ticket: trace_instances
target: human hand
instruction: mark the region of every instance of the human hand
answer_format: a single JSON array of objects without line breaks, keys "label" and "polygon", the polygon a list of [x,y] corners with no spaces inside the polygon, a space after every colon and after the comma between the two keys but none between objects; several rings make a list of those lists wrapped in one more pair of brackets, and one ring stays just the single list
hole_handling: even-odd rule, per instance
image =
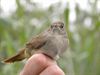
[{"label": "human hand", "polygon": [[33,56],[29,58],[24,67],[20,74],[21,75],[65,75],[63,71],[58,67],[56,61],[53,60],[46,56],[47,55],[41,54],[34,54]]}]

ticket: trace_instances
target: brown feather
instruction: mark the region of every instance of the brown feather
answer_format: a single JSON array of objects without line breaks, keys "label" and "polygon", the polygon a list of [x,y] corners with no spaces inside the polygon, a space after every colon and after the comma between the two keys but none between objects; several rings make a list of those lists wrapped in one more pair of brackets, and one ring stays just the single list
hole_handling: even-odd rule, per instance
[{"label": "brown feather", "polygon": [[47,38],[46,37],[43,33],[42,35],[37,35],[39,36],[33,37],[27,44],[26,42],[26,47],[30,49],[38,49],[39,48],[46,43]]},{"label": "brown feather", "polygon": [[20,61],[24,59],[25,59],[25,49],[21,49],[23,50],[20,50],[20,52],[13,56],[4,60],[3,62],[6,63],[12,63],[16,61]]}]

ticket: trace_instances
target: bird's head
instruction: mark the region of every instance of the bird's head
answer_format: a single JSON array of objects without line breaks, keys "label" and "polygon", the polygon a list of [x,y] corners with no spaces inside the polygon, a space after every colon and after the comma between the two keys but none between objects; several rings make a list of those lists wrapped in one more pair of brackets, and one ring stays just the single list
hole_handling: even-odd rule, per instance
[{"label": "bird's head", "polygon": [[63,22],[59,21],[55,22],[54,21],[51,25],[50,30],[51,30],[53,34],[58,34],[59,35],[66,34],[65,26]]}]

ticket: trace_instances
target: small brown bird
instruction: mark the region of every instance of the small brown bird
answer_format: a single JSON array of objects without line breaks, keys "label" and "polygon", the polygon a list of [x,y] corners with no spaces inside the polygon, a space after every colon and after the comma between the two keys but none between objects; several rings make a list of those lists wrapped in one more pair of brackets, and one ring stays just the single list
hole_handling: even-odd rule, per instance
[{"label": "small brown bird", "polygon": [[66,32],[64,23],[60,21],[52,23],[52,25],[45,31],[35,37],[33,37],[27,44],[26,42],[26,47],[22,49],[15,55],[9,58],[4,60],[5,63],[10,63],[23,60],[23,59],[31,57],[34,53],[42,53],[46,55],[55,60],[57,60],[60,55],[62,55],[63,52],[67,49],[68,45],[68,39],[67,34]]}]

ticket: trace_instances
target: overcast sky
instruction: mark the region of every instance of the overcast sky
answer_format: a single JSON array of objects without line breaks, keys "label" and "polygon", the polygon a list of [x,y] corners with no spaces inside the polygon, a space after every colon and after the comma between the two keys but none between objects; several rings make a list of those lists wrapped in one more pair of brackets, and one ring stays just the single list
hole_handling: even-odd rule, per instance
[{"label": "overcast sky", "polygon": [[[56,2],[61,2],[64,9],[66,6],[67,2],[69,2],[70,11],[69,20],[70,22],[74,22],[76,18],[76,15],[74,11],[75,5],[77,3],[78,3],[80,8],[83,10],[91,11],[91,8],[89,8],[88,0],[29,0],[32,2],[38,3],[39,4],[41,8],[45,9],[52,5],[53,4],[58,3]],[[16,2],[16,0],[0,0],[0,6],[3,11],[2,15],[1,13],[0,15],[2,16],[3,14],[3,18],[5,16],[9,16],[11,13],[15,11],[17,7]],[[89,28],[91,24],[91,20],[89,19],[87,19],[85,23],[86,23]],[[97,8],[100,13],[100,0],[98,0]],[[25,0],[19,0],[23,3],[25,3]],[[90,0],[92,4],[95,0]],[[72,26],[71,28],[73,31],[74,26]]]},{"label": "overcast sky", "polygon": [[[42,6],[40,7],[47,8],[52,4],[54,4],[60,1],[61,2],[63,3],[64,6],[68,1],[70,4],[70,8],[74,8],[75,4],[75,2],[77,2],[83,10],[87,8],[88,6],[88,0],[30,0],[33,2],[38,3]],[[9,12],[15,11],[17,6],[16,7],[16,2],[15,1],[17,0],[1,0],[0,4],[1,6],[1,7],[6,15],[9,15],[11,13]],[[97,6],[100,11],[100,0],[97,1],[99,1],[97,5]],[[96,0],[91,0],[89,1],[93,2]],[[20,0],[23,2],[24,2],[24,0]]]},{"label": "overcast sky", "polygon": [[[45,9],[48,8],[50,5],[55,4],[55,3],[60,2],[62,3],[63,8],[66,7],[67,2],[69,2],[70,10],[72,10],[70,11],[70,17],[69,17],[70,21],[74,21],[76,17],[75,12],[74,13],[75,3],[78,3],[81,9],[83,10],[91,11],[91,9],[89,8],[88,0],[30,0],[31,2],[34,2],[39,4],[41,8],[44,8]],[[9,16],[11,13],[14,12],[16,9],[17,8],[17,5],[16,5],[16,0],[2,0],[0,1],[0,6],[2,9],[3,10],[3,14],[2,15],[4,15],[4,16]],[[99,12],[100,11],[100,0],[98,0],[98,4],[97,4],[97,7]],[[25,3],[25,0],[20,0],[22,3]],[[94,2],[95,0],[90,0],[91,2]],[[72,16],[73,18],[71,18]],[[1,14],[0,14],[1,15]]]}]

